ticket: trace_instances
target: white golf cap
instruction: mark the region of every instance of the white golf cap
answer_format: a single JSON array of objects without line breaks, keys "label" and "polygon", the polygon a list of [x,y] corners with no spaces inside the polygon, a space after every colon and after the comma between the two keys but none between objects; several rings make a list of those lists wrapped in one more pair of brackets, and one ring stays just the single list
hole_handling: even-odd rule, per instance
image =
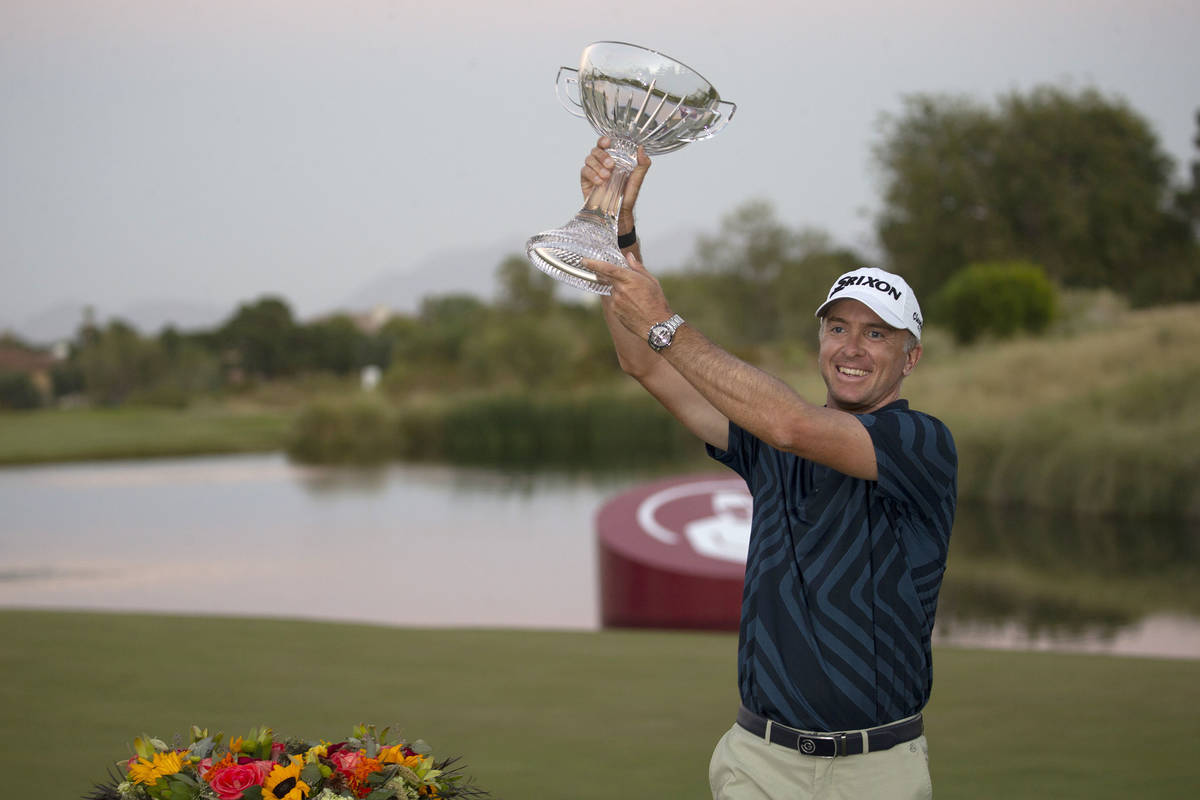
[{"label": "white golf cap", "polygon": [[901,276],[876,268],[864,267],[844,274],[837,279],[831,288],[825,301],[815,312],[819,319],[831,304],[842,299],[854,299],[860,301],[873,311],[886,323],[892,327],[911,331],[919,340],[922,334],[923,318],[915,293]]}]

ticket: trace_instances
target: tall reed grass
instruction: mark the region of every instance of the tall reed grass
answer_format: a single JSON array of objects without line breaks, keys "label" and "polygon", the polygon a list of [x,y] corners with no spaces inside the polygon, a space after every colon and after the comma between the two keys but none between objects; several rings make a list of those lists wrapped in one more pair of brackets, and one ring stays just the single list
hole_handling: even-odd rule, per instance
[{"label": "tall reed grass", "polygon": [[392,457],[415,461],[445,461],[456,464],[520,468],[611,469],[654,466],[702,458],[702,447],[653,399],[641,393],[611,388],[584,392],[553,394],[481,394],[406,405],[387,405],[376,397],[339,402],[323,401],[310,406],[300,416],[288,453],[297,460],[311,462],[373,462]]}]

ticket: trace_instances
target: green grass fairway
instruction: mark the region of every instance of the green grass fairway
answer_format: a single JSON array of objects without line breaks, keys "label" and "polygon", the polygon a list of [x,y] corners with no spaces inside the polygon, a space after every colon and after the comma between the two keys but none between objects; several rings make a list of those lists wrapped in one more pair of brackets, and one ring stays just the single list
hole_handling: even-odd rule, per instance
[{"label": "green grass fairway", "polygon": [[[283,734],[340,739],[358,722],[374,722],[429,741],[439,755],[460,754],[477,782],[506,800],[707,798],[706,766],[714,742],[731,723],[736,706],[734,635],[693,633],[419,630],[293,621],[72,613],[0,610],[0,703],[0,766],[5,797],[74,800],[104,776],[109,763],[128,755],[131,737],[145,732],[168,738],[195,723],[235,735],[267,723]],[[1193,796],[1200,777],[1200,662],[942,649],[936,655],[935,695],[926,715],[937,798],[1168,798]],[[311,598],[321,587],[306,585],[296,590]]]},{"label": "green grass fairway", "polygon": [[78,460],[136,458],[277,450],[281,449],[292,421],[291,413],[275,411],[235,411],[223,408],[180,410],[132,407],[111,409],[50,410],[0,413],[0,464],[18,464]]}]

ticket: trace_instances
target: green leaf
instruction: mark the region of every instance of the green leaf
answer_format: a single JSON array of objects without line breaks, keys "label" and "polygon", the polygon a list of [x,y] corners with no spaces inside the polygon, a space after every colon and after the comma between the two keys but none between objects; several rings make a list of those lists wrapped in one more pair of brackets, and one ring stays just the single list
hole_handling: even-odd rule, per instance
[{"label": "green leaf", "polygon": [[169,776],[165,781],[166,790],[162,795],[170,800],[196,800],[199,796],[200,792],[200,788],[195,782],[180,775]]},{"label": "green leaf", "polygon": [[312,787],[314,787],[325,777],[319,763],[310,763],[305,766],[300,774],[300,779]]},{"label": "green leaf", "polygon": [[[212,737],[204,736],[206,737],[195,740],[188,749],[188,756],[202,759],[210,756],[215,746],[215,743]],[[193,731],[198,731],[194,726]]]}]

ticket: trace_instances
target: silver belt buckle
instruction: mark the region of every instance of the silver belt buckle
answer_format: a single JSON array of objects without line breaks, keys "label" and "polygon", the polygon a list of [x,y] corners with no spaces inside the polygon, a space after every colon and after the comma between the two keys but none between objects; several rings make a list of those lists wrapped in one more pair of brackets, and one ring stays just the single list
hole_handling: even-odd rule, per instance
[{"label": "silver belt buckle", "polygon": [[[844,735],[815,736],[803,734],[799,734],[799,743],[797,749],[802,753],[809,756],[825,758],[833,758],[844,754]],[[817,747],[815,741],[829,742],[833,744],[833,755],[820,755],[816,753]]]}]

